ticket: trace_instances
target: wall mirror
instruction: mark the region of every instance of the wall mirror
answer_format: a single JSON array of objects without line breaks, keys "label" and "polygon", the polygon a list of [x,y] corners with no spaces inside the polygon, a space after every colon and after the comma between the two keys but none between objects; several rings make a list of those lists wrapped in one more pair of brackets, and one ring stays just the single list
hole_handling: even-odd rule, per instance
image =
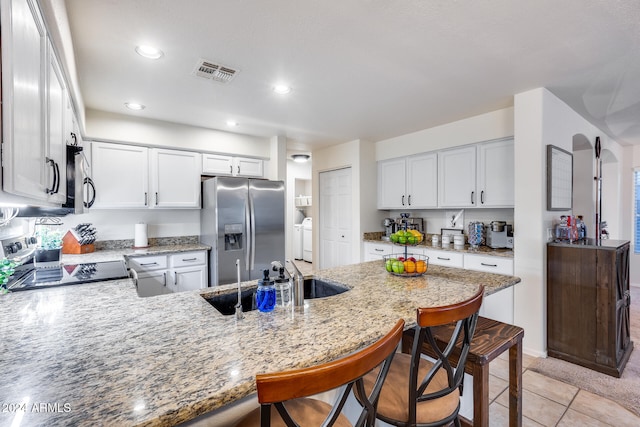
[{"label": "wall mirror", "polygon": [[568,210],[572,209],[573,177],[573,157],[572,153],[552,145],[547,145],[547,210],[551,211]]}]

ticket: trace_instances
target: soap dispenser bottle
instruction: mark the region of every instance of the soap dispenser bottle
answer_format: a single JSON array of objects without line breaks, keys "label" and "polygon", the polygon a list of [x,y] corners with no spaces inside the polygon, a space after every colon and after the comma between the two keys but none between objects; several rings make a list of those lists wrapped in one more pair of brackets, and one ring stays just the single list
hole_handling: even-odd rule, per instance
[{"label": "soap dispenser bottle", "polygon": [[256,304],[259,311],[264,312],[270,312],[274,310],[276,303],[276,291],[274,283],[269,276],[269,270],[265,269],[263,272],[263,277],[258,283],[258,288],[256,292]]}]

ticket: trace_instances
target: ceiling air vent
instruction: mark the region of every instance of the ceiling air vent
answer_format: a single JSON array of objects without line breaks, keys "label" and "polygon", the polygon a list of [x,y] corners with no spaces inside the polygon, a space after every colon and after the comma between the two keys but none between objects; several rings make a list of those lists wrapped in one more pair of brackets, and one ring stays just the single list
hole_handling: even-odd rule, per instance
[{"label": "ceiling air vent", "polygon": [[197,64],[193,72],[194,75],[208,80],[211,80],[223,83],[228,83],[234,78],[237,73],[237,70],[206,60],[200,59]]}]

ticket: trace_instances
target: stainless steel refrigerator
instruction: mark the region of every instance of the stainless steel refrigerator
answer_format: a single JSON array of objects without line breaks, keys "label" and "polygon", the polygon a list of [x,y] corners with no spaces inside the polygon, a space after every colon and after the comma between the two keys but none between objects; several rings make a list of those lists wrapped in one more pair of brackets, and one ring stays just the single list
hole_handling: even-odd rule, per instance
[{"label": "stainless steel refrigerator", "polygon": [[284,266],[285,248],[284,224],[285,220],[285,199],[284,182],[231,177],[215,177],[202,182],[201,242],[211,246],[209,265],[209,285],[214,286],[236,282],[237,277],[236,260],[240,259],[241,281],[262,279],[262,270],[270,268],[271,261],[280,261]]}]

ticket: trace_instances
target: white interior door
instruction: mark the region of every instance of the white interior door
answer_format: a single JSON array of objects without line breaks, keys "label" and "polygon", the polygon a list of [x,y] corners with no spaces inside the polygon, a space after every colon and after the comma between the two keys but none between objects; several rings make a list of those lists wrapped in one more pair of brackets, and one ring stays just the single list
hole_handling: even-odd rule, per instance
[{"label": "white interior door", "polygon": [[350,168],[319,173],[319,209],[320,217],[318,222],[319,230],[319,254],[318,261],[320,269],[330,268],[353,263],[352,256],[352,212],[351,208],[352,198],[352,172]]}]

